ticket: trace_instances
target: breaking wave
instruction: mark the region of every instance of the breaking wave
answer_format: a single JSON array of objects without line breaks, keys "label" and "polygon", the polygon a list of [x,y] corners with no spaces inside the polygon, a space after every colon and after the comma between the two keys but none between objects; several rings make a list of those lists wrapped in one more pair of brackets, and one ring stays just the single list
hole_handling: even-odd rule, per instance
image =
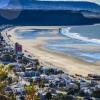
[{"label": "breaking wave", "polygon": [[[82,34],[80,33],[75,33],[77,32],[73,33],[70,32],[71,28],[72,27],[68,27],[66,28],[62,28],[61,30],[61,34],[72,39],[80,40],[86,42],[95,43],[96,44],[100,44],[100,39],[93,38],[82,36]],[[87,33],[86,32],[86,34],[87,34]],[[91,33],[90,32],[90,34],[91,34]]]}]

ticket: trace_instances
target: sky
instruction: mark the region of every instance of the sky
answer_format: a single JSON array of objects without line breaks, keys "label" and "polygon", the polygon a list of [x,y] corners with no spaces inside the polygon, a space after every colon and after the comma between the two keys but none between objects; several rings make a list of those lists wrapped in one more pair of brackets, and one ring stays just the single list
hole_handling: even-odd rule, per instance
[{"label": "sky", "polygon": [[[0,1],[0,8],[5,8],[9,6],[10,2],[10,1],[14,3],[13,4],[21,8],[22,8],[20,1],[22,0],[1,0]],[[13,12],[10,14],[4,12],[0,12],[0,15],[5,18],[9,20],[11,20],[16,18],[20,15],[21,11],[20,11],[17,13]],[[36,0],[38,1],[87,1],[96,3],[100,5],[100,0]],[[27,2],[31,2],[32,4],[32,1],[36,1],[34,0],[25,0],[26,4]],[[15,7],[15,6],[14,5],[14,7]],[[24,0],[23,0],[23,1],[24,1]]]},{"label": "sky", "polygon": [[87,1],[96,3],[100,5],[100,0],[37,0],[40,1]]},{"label": "sky", "polygon": [[[90,2],[94,2],[100,5],[100,0],[37,0],[37,1],[90,1]],[[0,8],[6,7],[9,4],[10,0],[0,0]],[[15,1],[20,2],[21,0],[15,0]],[[27,0],[27,1],[34,1],[34,0]],[[26,0],[25,0],[26,1]]]},{"label": "sky", "polygon": [[8,5],[8,4],[10,0],[0,0],[0,8],[2,8]]}]

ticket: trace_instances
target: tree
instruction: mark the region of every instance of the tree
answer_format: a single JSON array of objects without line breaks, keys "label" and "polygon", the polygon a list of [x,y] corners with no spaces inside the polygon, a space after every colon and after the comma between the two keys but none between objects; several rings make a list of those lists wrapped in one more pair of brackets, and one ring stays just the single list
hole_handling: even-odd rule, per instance
[{"label": "tree", "polygon": [[97,91],[94,91],[92,95],[97,98],[100,98],[100,90],[95,90]]},{"label": "tree", "polygon": [[51,92],[47,92],[45,96],[46,100],[51,100],[52,98],[52,96]]},{"label": "tree", "polygon": [[45,82],[42,78],[39,83],[39,87],[42,88],[46,87],[45,86]]},{"label": "tree", "polygon": [[12,100],[10,98],[4,95],[0,94],[0,100]]},{"label": "tree", "polygon": [[23,63],[26,64],[30,61],[25,57],[23,57],[22,60]]},{"label": "tree", "polygon": [[6,67],[8,71],[8,72],[12,71],[12,70],[14,67],[14,65],[10,64],[9,63]]},{"label": "tree", "polygon": [[6,86],[6,84],[7,83],[4,82],[0,83],[0,93],[2,93],[2,92]]},{"label": "tree", "polygon": [[25,86],[26,96],[27,100],[37,100],[36,92],[37,92],[34,86],[34,82],[33,85]]},{"label": "tree", "polygon": [[8,74],[6,70],[5,69],[4,65],[1,64],[0,67],[0,81],[6,80],[4,79],[7,78],[7,74]]},{"label": "tree", "polygon": [[49,70],[48,68],[48,74],[54,74],[54,69],[50,68]]},{"label": "tree", "polygon": [[4,65],[2,64],[0,64],[0,68],[4,68]]},{"label": "tree", "polygon": [[[52,100],[74,100],[73,96],[71,95],[64,94],[62,93],[58,93],[57,95],[52,98]],[[77,100],[76,98],[75,100]],[[83,100],[83,99],[82,98],[82,100]]]},{"label": "tree", "polygon": [[12,61],[12,56],[8,53],[2,55],[2,60],[5,61]]}]

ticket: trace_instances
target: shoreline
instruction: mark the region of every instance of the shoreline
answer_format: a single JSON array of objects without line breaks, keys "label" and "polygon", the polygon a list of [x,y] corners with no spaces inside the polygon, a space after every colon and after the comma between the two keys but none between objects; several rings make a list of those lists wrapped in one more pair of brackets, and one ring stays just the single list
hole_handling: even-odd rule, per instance
[{"label": "shoreline", "polygon": [[[55,52],[53,52],[47,49],[43,48],[43,45],[45,45],[45,39],[43,38],[37,38],[37,39],[33,41],[29,40],[18,40],[15,35],[11,33],[14,33],[10,31],[12,30],[9,31],[9,30],[5,33],[8,35],[6,36],[11,35],[10,40],[10,41],[14,42],[12,43],[18,42],[23,45],[24,50],[25,50],[29,51],[32,55],[33,56],[34,56],[40,60],[41,62],[50,66],[55,66],[61,69],[66,73],[68,73],[72,75],[75,74],[80,74],[84,76],[87,76],[89,74],[99,74],[100,71],[98,70],[100,69],[99,66],[99,65],[92,64],[87,62],[85,62],[79,59],[66,55]],[[29,25],[27,28],[24,27],[26,26],[23,27],[19,27],[20,29],[28,29]],[[41,29],[39,26],[37,27],[31,27],[34,28]],[[45,26],[43,27],[42,28],[46,28]],[[56,27],[54,28],[58,28],[60,27]],[[12,29],[14,29],[13,27]],[[27,43],[27,47],[26,45]]]}]

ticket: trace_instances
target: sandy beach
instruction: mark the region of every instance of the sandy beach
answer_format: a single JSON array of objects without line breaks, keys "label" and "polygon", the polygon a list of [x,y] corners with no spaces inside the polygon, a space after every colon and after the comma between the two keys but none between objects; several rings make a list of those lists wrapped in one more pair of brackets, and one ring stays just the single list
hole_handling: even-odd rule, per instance
[{"label": "sandy beach", "polygon": [[[56,30],[55,33],[53,33],[51,37],[39,37],[32,40],[25,39],[21,39],[17,38],[17,37],[14,33],[15,30],[18,29],[22,30],[37,29],[59,29],[59,27],[58,26],[54,27],[56,26],[48,27],[49,26],[45,27],[41,26],[43,27],[36,26],[32,27],[34,26],[29,27],[31,26],[24,26],[22,27],[15,27],[8,31],[7,30],[7,35],[11,35],[10,40],[11,41],[14,43],[17,42],[23,45],[23,51],[27,50],[30,54],[30,55],[34,57],[34,56],[38,58],[41,62],[47,66],[55,66],[55,67],[63,69],[63,71],[68,73],[71,74],[78,74],[86,76],[88,74],[100,74],[100,66],[99,62],[95,63],[92,63],[86,62],[82,60],[69,55],[64,55],[66,54],[56,52],[49,50],[48,49],[43,47],[43,46],[49,42],[46,41],[50,40],[57,39],[65,38],[61,36],[56,34]],[[91,50],[97,48],[95,49],[100,49],[100,47],[97,46],[97,47],[92,48]],[[82,48],[81,46],[77,46],[78,48]],[[88,47],[83,47],[83,49],[85,49]]]}]

